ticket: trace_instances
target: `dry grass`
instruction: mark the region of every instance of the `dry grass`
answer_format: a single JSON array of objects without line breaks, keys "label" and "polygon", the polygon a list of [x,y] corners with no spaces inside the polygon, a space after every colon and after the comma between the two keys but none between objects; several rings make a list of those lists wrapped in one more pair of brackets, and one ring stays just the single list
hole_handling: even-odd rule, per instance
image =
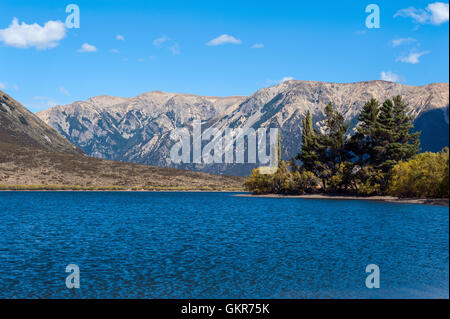
[{"label": "dry grass", "polygon": [[7,190],[126,190],[220,190],[242,190],[242,184],[245,178],[232,176],[222,176],[183,170],[104,160],[76,154],[53,152],[37,148],[26,147],[8,143],[0,142],[0,189]]}]

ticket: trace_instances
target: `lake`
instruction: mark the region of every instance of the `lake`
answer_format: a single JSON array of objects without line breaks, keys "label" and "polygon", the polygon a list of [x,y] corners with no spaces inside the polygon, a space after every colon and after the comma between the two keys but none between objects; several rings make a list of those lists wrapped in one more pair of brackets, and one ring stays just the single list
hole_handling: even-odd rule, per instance
[{"label": "lake", "polygon": [[[449,207],[350,200],[251,198],[231,196],[235,193],[181,192],[0,192],[0,298],[449,298]],[[65,284],[67,264],[77,264],[80,270],[80,289],[68,289]],[[380,288],[368,289],[365,284],[367,264],[377,264],[380,270]]]}]

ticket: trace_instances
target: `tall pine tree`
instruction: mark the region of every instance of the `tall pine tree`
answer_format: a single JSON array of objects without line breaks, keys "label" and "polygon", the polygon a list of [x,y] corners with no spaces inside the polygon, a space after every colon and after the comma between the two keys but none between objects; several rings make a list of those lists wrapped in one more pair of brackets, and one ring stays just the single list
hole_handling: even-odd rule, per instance
[{"label": "tall pine tree", "polygon": [[336,171],[337,164],[342,163],[349,159],[349,153],[346,144],[346,133],[349,127],[349,124],[344,122],[344,116],[334,108],[331,102],[325,107],[325,114],[327,117],[325,123],[326,134],[322,136],[322,144],[324,147],[323,157],[321,160],[326,163],[333,173]]},{"label": "tall pine tree", "polygon": [[374,157],[371,161],[371,164],[373,164],[377,167],[383,170],[383,172],[388,172],[396,163],[392,157],[392,150],[395,139],[394,107],[393,102],[389,99],[387,99],[380,108],[380,112],[377,120],[375,132],[374,137],[373,149],[374,153]]},{"label": "tall pine tree", "polygon": [[407,111],[407,106],[402,100],[401,96],[395,96],[393,101],[389,99],[384,102],[379,115],[376,128],[374,146],[375,158],[373,163],[385,172],[389,172],[390,170],[398,161],[407,160],[419,152],[420,139],[419,141],[420,132],[412,133],[411,130],[413,126],[412,118],[406,115]]},{"label": "tall pine tree", "polygon": [[356,132],[350,139],[348,143],[348,148],[356,157],[355,162],[362,167],[373,159],[375,155],[373,151],[374,143],[374,136],[376,128],[378,116],[380,109],[379,102],[373,98],[365,104],[362,109],[358,119],[359,123],[356,128]]},{"label": "tall pine tree", "polygon": [[319,148],[320,150],[319,141],[319,133],[314,130],[312,121],[312,117],[310,112],[308,109],[306,116],[302,120],[302,143],[301,152],[295,158],[301,161],[305,170],[313,172],[316,172],[317,165],[319,160]]},{"label": "tall pine tree", "polygon": [[394,104],[393,112],[394,120],[394,140],[391,147],[392,160],[399,161],[405,161],[419,153],[420,139],[420,132],[411,133],[414,126],[412,117],[407,116],[407,105],[402,100],[401,96],[399,95],[393,98]]}]

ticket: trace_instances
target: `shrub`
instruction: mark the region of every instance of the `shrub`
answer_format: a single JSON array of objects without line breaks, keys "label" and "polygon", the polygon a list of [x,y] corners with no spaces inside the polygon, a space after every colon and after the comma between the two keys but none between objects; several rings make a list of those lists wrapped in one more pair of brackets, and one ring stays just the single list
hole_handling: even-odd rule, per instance
[{"label": "shrub", "polygon": [[261,174],[259,169],[254,169],[251,174],[247,179],[244,184],[245,189],[254,193],[255,194],[264,194],[268,193],[283,194],[302,194],[316,192],[320,181],[313,173],[305,170],[292,172],[288,168],[286,162],[281,161],[278,170],[273,174]]},{"label": "shrub", "polygon": [[386,178],[384,173],[380,170],[375,169],[373,166],[364,166],[358,173],[358,182],[357,194],[365,196],[382,195],[382,187],[385,183]]},{"label": "shrub", "polygon": [[271,176],[267,174],[262,174],[259,172],[259,168],[255,168],[257,169],[252,170],[252,172],[248,178],[246,180],[244,184],[244,188],[247,190],[252,192],[256,194],[261,194],[270,193],[272,189],[271,184]]},{"label": "shrub", "polygon": [[360,168],[360,167],[351,162],[345,162],[337,165],[337,169],[336,174],[332,175],[329,180],[327,191],[332,192],[338,192],[352,193],[356,192]]},{"label": "shrub", "polygon": [[412,159],[406,162],[400,162],[393,167],[387,193],[394,196],[403,197],[439,198],[449,198],[449,156],[448,147],[439,153],[434,153],[428,152],[417,155]]},{"label": "shrub", "polygon": [[314,193],[317,192],[320,183],[320,179],[316,177],[313,173],[305,170],[301,171],[303,172],[297,171],[293,173],[292,172],[293,178],[293,183],[292,192],[298,194]]}]

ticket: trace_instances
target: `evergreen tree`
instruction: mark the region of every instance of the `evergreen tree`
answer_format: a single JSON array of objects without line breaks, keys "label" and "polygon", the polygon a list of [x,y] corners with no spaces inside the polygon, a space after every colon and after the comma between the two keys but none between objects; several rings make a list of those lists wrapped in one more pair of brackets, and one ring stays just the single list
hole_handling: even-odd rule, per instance
[{"label": "evergreen tree", "polygon": [[397,162],[407,160],[416,155],[419,151],[420,139],[419,141],[420,132],[410,133],[413,126],[412,118],[406,115],[407,111],[407,106],[402,100],[401,96],[396,96],[392,101],[389,99],[384,102],[381,108],[376,127],[375,138],[373,149],[375,154],[375,158],[373,164],[382,169],[386,174]]},{"label": "evergreen tree", "polygon": [[373,149],[374,153],[374,157],[371,162],[376,166],[380,168],[385,172],[388,172],[396,163],[392,157],[392,150],[395,139],[394,107],[393,102],[388,98],[383,104],[380,110],[379,117],[378,115],[374,137]]},{"label": "evergreen tree", "polygon": [[410,133],[413,126],[412,118],[407,115],[407,107],[398,95],[391,100],[387,99],[381,107],[376,99],[371,99],[362,108],[355,134],[349,139],[345,136],[350,125],[345,123],[343,115],[336,110],[330,102],[326,107],[324,133],[314,130],[310,111],[302,120],[302,143],[301,152],[295,157],[303,163],[299,168],[293,158],[288,163],[281,160],[281,138],[278,134],[278,145],[273,145],[273,156],[279,155],[278,168],[274,174],[261,174],[259,169],[254,170],[245,183],[245,187],[255,193],[305,194],[317,191],[355,193],[362,195],[371,195],[394,194],[398,196],[448,196],[449,181],[448,174],[448,150],[444,150],[440,155],[416,155],[419,150],[419,133]]},{"label": "evergreen tree", "polygon": [[380,107],[379,102],[373,98],[366,103],[362,109],[358,119],[359,123],[356,128],[356,132],[350,139],[348,143],[348,148],[356,157],[356,163],[360,165],[361,167],[373,160],[375,155],[373,151],[374,137]]},{"label": "evergreen tree", "polygon": [[350,155],[346,146],[346,133],[349,127],[349,124],[344,123],[344,118],[342,114],[336,110],[334,108],[331,102],[325,107],[325,113],[327,117],[325,125],[326,134],[322,136],[322,144],[324,147],[324,151],[321,155],[323,156],[322,161],[326,163],[333,173],[336,172],[336,168],[339,163],[342,163],[349,159]]},{"label": "evergreen tree", "polygon": [[319,142],[318,133],[314,130],[312,122],[312,117],[310,111],[308,110],[307,114],[302,120],[302,143],[301,152],[295,158],[301,161],[305,170],[313,172],[316,171],[317,163],[319,160]]},{"label": "evergreen tree", "polygon": [[419,141],[420,132],[411,133],[411,130],[414,126],[412,121],[412,117],[406,116],[407,110],[407,106],[402,100],[401,96],[399,95],[393,98],[394,104],[393,112],[394,120],[394,131],[395,131],[393,143],[391,147],[392,156],[392,160],[399,161],[405,161],[411,158],[415,155],[419,153],[420,139]]}]

